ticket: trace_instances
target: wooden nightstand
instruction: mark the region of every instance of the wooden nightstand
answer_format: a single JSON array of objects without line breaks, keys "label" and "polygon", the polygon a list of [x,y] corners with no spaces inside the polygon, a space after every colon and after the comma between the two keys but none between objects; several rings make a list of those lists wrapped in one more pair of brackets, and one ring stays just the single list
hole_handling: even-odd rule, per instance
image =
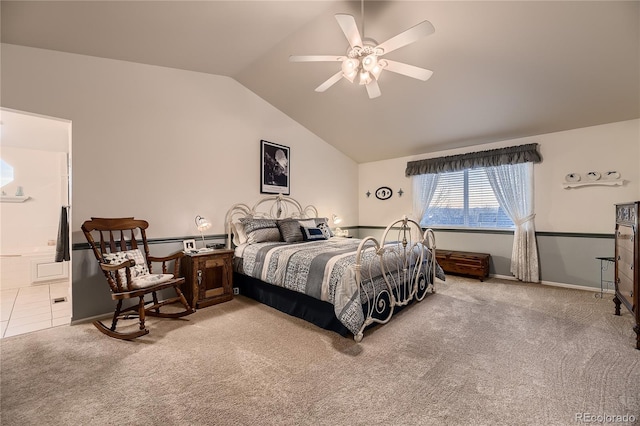
[{"label": "wooden nightstand", "polygon": [[192,254],[187,253],[181,260],[181,272],[185,279],[183,290],[185,296],[192,307],[197,309],[219,303],[228,301],[233,298],[233,273],[232,268],[233,250],[220,249],[208,252]]}]

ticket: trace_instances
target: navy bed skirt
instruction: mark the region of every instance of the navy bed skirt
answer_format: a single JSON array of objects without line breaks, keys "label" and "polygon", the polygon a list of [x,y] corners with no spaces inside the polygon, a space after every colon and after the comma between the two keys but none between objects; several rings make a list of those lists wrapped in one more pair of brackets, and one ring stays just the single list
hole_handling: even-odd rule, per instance
[{"label": "navy bed skirt", "polygon": [[242,274],[234,272],[234,287],[238,287],[241,295],[246,296],[288,314],[305,320],[324,329],[334,331],[345,337],[353,334],[336,318],[333,307],[330,303],[316,299],[304,294],[291,290],[269,284],[255,278]]}]

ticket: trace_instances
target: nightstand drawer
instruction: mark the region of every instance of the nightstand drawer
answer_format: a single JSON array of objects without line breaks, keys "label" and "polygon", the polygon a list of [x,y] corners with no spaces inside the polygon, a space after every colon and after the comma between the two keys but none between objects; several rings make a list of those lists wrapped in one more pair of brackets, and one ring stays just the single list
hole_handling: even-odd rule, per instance
[{"label": "nightstand drawer", "polygon": [[226,261],[226,258],[217,257],[212,259],[208,259],[204,262],[205,264],[204,268],[212,268],[225,266],[224,265]]}]

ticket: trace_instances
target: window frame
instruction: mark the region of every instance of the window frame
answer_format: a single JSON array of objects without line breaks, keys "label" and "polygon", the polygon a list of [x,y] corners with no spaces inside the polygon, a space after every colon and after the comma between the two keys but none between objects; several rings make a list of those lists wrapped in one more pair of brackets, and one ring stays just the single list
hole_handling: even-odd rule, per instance
[{"label": "window frame", "polygon": [[[425,220],[432,208],[431,205],[436,199],[436,195],[441,184],[442,180],[439,179],[434,195],[429,204],[425,209],[423,217],[419,220],[422,227],[436,229],[446,229],[472,231],[485,231],[510,233],[514,232],[516,227],[512,220],[500,205],[492,189],[493,196],[495,201],[498,205],[498,212],[496,215],[496,223],[501,210],[511,224],[510,226],[499,227],[497,226],[474,226],[470,225],[470,193],[471,187],[469,174],[471,170],[484,170],[484,167],[477,167],[475,168],[469,168],[448,172],[438,173],[439,176],[457,173],[462,173],[462,203],[463,220],[464,224],[440,224],[426,223]],[[485,172],[485,179],[487,179]]]}]

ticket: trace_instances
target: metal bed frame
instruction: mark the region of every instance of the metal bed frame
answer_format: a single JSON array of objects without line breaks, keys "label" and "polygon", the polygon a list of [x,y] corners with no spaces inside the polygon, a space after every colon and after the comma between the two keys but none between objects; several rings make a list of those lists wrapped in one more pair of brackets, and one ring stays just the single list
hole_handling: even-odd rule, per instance
[{"label": "metal bed frame", "polygon": [[[375,237],[368,236],[362,239],[356,252],[355,273],[365,317],[365,321],[359,332],[354,335],[356,343],[362,340],[365,328],[374,323],[384,324],[390,320],[396,308],[404,307],[413,301],[422,301],[428,293],[435,293],[436,263],[435,252],[436,248],[435,235],[431,229],[423,230],[416,221],[405,216],[388,224],[379,242]],[[261,198],[251,207],[246,204],[240,203],[233,205],[226,214],[225,223],[227,234],[227,247],[232,249],[232,222],[244,217],[280,219],[291,218],[307,218],[318,217],[317,208],[311,205],[304,207],[295,199],[280,194]],[[378,262],[364,262],[365,250],[371,250],[372,244]]]}]

